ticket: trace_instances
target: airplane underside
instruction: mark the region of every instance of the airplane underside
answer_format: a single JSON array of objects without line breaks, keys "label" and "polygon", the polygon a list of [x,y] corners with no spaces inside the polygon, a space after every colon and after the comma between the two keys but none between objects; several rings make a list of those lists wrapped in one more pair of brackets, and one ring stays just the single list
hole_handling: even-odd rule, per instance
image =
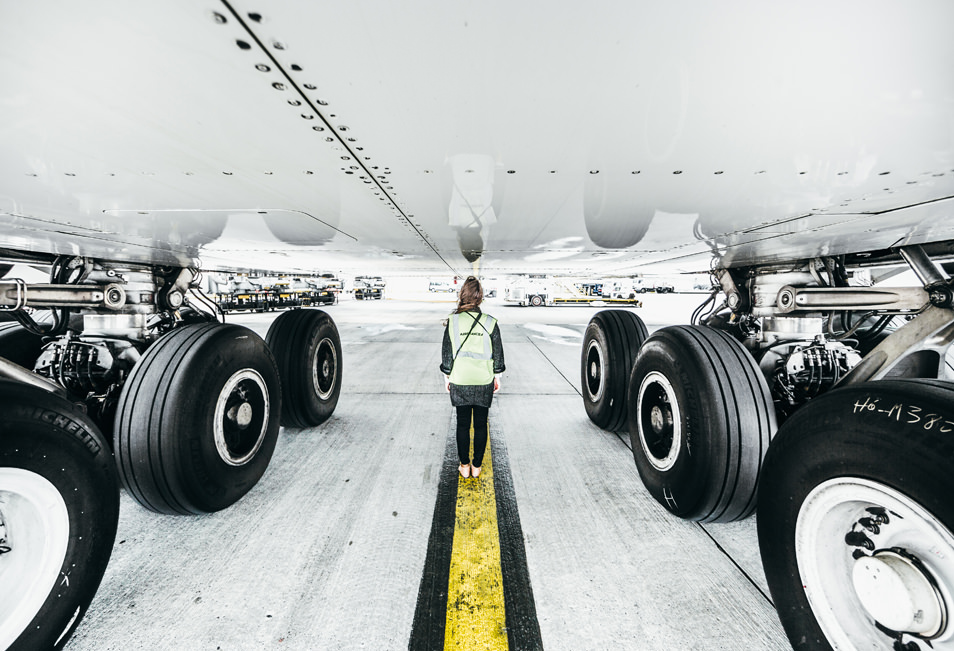
[{"label": "airplane underside", "polygon": [[[0,578],[14,587],[0,602],[0,648],[60,648],[80,621],[105,571],[116,530],[120,484],[147,510],[194,515],[227,508],[252,489],[267,467],[281,427],[316,427],[333,413],[341,390],[342,346],[331,314],[312,308],[282,312],[265,337],[229,323],[204,293],[203,274],[220,272],[316,275],[321,271],[474,275],[532,273],[631,276],[649,271],[712,273],[713,290],[691,321],[649,334],[635,310],[604,310],[588,324],[581,354],[581,393],[589,419],[602,428],[627,432],[645,489],[678,518],[723,523],[757,514],[762,560],[782,623],[796,648],[954,648],[954,514],[951,510],[954,384],[947,358],[954,335],[954,218],[954,44],[949,37],[954,11],[948,3],[678,3],[660,7],[610,2],[557,8],[540,2],[458,5],[422,0],[410,8],[370,0],[333,6],[284,0],[261,7],[233,0],[82,4],[51,1],[0,4],[0,279],[0,400],[7,419],[0,427]],[[14,264],[43,268],[47,284],[13,277]],[[907,288],[886,282],[902,270],[917,280]],[[87,558],[83,571],[64,585],[74,560]]]}]

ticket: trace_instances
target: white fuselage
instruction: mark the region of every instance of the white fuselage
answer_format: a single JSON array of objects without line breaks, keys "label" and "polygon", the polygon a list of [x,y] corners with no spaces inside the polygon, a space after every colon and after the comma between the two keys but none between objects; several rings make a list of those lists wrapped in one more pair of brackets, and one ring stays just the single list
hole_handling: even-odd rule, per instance
[{"label": "white fuselage", "polygon": [[344,3],[159,0],[136,2],[1,1],[0,12],[0,249],[81,255],[138,262],[187,265],[198,258],[204,268],[310,272],[330,268],[420,269],[435,272],[640,272],[652,262],[681,271],[706,271],[714,254],[727,266],[883,249],[892,246],[954,239],[954,39],[954,4],[942,0],[903,2],[469,2],[364,0]]}]

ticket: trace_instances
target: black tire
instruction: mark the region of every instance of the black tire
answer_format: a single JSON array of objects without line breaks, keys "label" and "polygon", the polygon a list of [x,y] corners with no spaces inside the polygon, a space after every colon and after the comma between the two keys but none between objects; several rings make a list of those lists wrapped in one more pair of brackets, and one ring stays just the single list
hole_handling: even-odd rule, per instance
[{"label": "black tire", "polygon": [[339,334],[333,319],[322,310],[308,309],[282,314],[272,323],[266,336],[266,343],[275,356],[283,389],[281,424],[291,427],[309,427],[318,425],[328,419],[334,411],[340,394],[342,375],[342,356]]},{"label": "black tire", "polygon": [[119,486],[112,454],[104,437],[88,417],[70,403],[43,390],[7,380],[0,381],[0,515],[0,546],[7,552],[0,551],[0,573],[3,595],[0,599],[0,648],[21,651],[31,651],[62,648],[84,615],[99,586],[110,557],[117,528],[119,508]]},{"label": "black tire", "polygon": [[593,316],[585,331],[581,356],[581,390],[585,409],[590,420],[600,428],[611,431],[625,430],[627,425],[627,387],[631,369],[639,349],[647,336],[646,326],[638,315],[626,310],[603,310]]},{"label": "black tire", "polygon": [[[908,636],[903,647],[893,645],[894,639],[876,627],[874,616],[863,607],[851,575],[857,563],[894,555],[894,549],[915,560],[947,596],[954,593],[954,490],[954,384],[931,380],[912,379],[875,381],[837,389],[815,399],[793,414],[781,427],[766,457],[758,510],[758,531],[763,567],[779,616],[794,649],[829,650],[840,637],[841,648],[907,648]],[[888,520],[868,529],[881,508]],[[921,622],[928,622],[931,608],[921,608]],[[950,638],[932,647],[950,650]],[[809,602],[826,605],[816,615]]]},{"label": "black tire", "polygon": [[264,474],[275,446],[280,427],[281,393],[278,371],[273,357],[263,340],[249,329],[233,324],[192,324],[170,332],[151,346],[134,368],[122,390],[117,409],[114,444],[121,481],[132,497],[147,509],[168,514],[193,514],[215,512],[231,505],[247,493]]},{"label": "black tire", "polygon": [[656,500],[674,514],[685,519],[706,522],[726,522],[746,518],[754,512],[760,467],[776,427],[774,406],[765,380],[754,360],[740,343],[723,332],[703,326],[672,326],[657,331],[644,343],[636,360],[629,383],[629,428],[635,462],[643,483]]},{"label": "black tire", "polygon": [[42,347],[41,337],[31,332],[17,323],[0,323],[0,356],[25,368],[33,370],[36,362],[40,355]]},{"label": "black tire", "polygon": [[542,297],[538,295],[530,296],[529,302],[530,306],[539,307],[543,305],[544,301]]}]

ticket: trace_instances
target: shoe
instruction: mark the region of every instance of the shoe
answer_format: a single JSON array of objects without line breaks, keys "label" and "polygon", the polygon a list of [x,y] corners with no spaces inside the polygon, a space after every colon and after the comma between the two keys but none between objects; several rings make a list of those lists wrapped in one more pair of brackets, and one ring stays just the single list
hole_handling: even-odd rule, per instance
[{"label": "shoe", "polygon": [[459,465],[459,474],[464,478],[468,478],[472,475],[470,472],[471,468],[469,464],[463,464]]},{"label": "shoe", "polygon": [[481,466],[474,466],[471,464],[470,468],[471,476],[475,478],[479,476],[481,470]]}]

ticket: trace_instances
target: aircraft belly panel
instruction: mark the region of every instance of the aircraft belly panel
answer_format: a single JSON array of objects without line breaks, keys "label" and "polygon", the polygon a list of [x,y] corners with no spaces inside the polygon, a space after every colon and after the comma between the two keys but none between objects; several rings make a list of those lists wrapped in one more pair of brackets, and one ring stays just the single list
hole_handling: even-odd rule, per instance
[{"label": "aircraft belly panel", "polygon": [[[667,262],[674,268],[706,269],[714,251],[733,264],[779,256],[799,257],[951,235],[947,229],[926,226],[921,211],[904,209],[954,196],[954,135],[951,131],[954,47],[944,27],[954,22],[954,6],[940,1],[768,4],[740,2],[665,5],[607,2],[560,6],[539,2],[456,5],[430,0],[404,5],[367,0],[331,5],[278,0],[265,6],[238,1],[97,2],[92,6],[54,0],[20,3],[4,0],[0,36],[0,247],[167,263],[200,257],[204,264],[307,270],[318,256],[341,265],[368,252],[382,264],[468,272],[473,264],[499,272],[636,268],[648,262]],[[941,202],[927,212],[940,219],[949,206]],[[887,215],[873,220],[843,216]]]},{"label": "aircraft belly panel", "polygon": [[[195,257],[226,259],[231,267],[269,267],[277,262],[290,270],[313,269],[320,246],[358,256],[385,242],[404,254],[435,257],[432,249],[348,166],[350,155],[320,118],[262,68],[268,64],[243,62],[235,53],[246,54],[215,20],[214,11],[224,11],[219,2],[200,6],[184,2],[145,4],[132,13],[120,3],[100,3],[101,13],[63,3],[45,3],[48,15],[5,6],[0,74],[10,85],[0,109],[6,127],[0,134],[0,206],[5,244],[30,250],[183,265]],[[228,215],[258,215],[273,235],[259,258],[249,243],[258,235],[257,227],[233,236],[231,245],[218,239]],[[271,249],[311,247],[301,263],[292,261],[301,251],[275,255]],[[235,248],[236,237],[247,242]],[[289,221],[292,214],[307,217]]]}]

